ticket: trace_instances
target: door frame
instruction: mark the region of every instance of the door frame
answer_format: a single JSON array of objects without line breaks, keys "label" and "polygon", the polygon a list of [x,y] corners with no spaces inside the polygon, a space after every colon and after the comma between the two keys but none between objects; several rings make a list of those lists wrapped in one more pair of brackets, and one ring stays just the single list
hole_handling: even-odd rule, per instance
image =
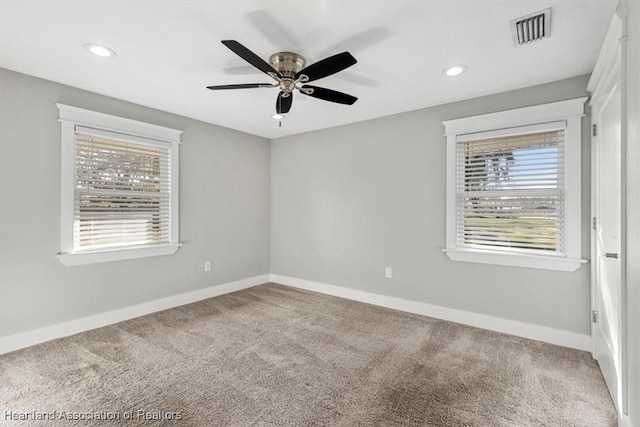
[{"label": "door frame", "polygon": [[[628,369],[627,346],[627,288],[626,267],[627,263],[626,174],[626,149],[627,139],[626,124],[627,120],[626,101],[626,71],[627,7],[619,2],[587,87],[592,96],[592,100],[599,98],[601,94],[599,90],[611,77],[610,72],[615,61],[620,57],[620,102],[621,138],[620,143],[621,157],[620,172],[621,176],[620,201],[620,266],[621,270],[620,283],[620,370],[618,381],[621,389],[621,401],[615,403],[619,410],[619,422],[621,426],[628,413]],[[591,279],[590,283],[591,299],[591,311],[595,310],[596,282],[596,242],[597,236],[593,221],[596,216],[597,141],[592,130],[591,151],[591,245]],[[596,349],[596,326],[592,319],[591,327],[592,345],[592,355],[595,359]],[[594,119],[592,115],[592,124]]]}]

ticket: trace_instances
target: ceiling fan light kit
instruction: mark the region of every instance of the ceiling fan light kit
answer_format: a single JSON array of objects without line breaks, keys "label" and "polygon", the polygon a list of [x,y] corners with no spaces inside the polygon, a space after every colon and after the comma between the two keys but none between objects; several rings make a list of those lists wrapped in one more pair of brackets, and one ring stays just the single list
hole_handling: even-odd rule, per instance
[{"label": "ceiling fan light kit", "polygon": [[296,89],[302,94],[330,102],[351,105],[357,101],[356,97],[340,92],[320,87],[305,84],[305,83],[323,78],[341,71],[357,63],[356,59],[348,52],[343,52],[324,59],[308,66],[304,57],[292,52],[278,52],[270,56],[268,63],[241,44],[234,40],[222,40],[224,45],[253,66],[269,76],[276,82],[272,84],[257,83],[208,86],[207,89],[216,90],[256,88],[280,88],[276,103],[276,113],[279,118],[290,111],[293,99],[293,93]]}]

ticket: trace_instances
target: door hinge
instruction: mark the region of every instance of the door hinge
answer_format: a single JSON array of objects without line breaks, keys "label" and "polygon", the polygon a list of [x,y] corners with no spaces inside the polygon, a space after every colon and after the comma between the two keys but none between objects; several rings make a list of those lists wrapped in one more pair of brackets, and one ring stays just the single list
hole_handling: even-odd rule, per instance
[{"label": "door hinge", "polygon": [[597,124],[593,124],[592,127],[592,136],[597,136]]},{"label": "door hinge", "polygon": [[596,310],[592,310],[592,323],[598,323],[598,311]]},{"label": "door hinge", "polygon": [[597,230],[597,219],[598,218],[594,217],[592,219],[592,226],[593,230]]}]

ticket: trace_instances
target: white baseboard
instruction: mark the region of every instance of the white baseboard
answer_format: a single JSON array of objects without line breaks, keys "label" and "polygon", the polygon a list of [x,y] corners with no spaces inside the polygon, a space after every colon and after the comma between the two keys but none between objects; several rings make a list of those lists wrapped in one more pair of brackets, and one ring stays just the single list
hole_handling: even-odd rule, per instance
[{"label": "white baseboard", "polygon": [[590,352],[591,348],[591,337],[588,335],[512,320],[485,315],[466,311],[393,297],[381,295],[353,289],[274,274],[270,274],[270,281],[289,286],[325,294],[407,312],[508,334]]},{"label": "white baseboard", "polygon": [[629,417],[621,414],[619,412],[618,417],[618,427],[633,427],[633,426]]},{"label": "white baseboard", "polygon": [[44,342],[116,323],[160,311],[252,287],[269,282],[270,276],[266,274],[245,279],[227,283],[155,300],[70,321],[42,328],[0,338],[0,354],[3,354]]},{"label": "white baseboard", "polygon": [[0,338],[0,354],[4,354],[40,343],[109,325],[137,317],[263,284],[270,281],[293,287],[353,300],[407,312],[454,322],[522,337],[591,352],[591,339],[589,335],[577,333],[465,311],[387,296],[367,292],[353,289],[274,274],[266,274],[181,294],[94,315],[46,327]]}]

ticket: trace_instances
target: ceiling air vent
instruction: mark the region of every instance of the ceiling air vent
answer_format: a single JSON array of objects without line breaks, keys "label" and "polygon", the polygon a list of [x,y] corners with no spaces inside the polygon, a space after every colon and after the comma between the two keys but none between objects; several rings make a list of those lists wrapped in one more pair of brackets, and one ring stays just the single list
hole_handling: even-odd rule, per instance
[{"label": "ceiling air vent", "polygon": [[547,8],[547,9],[518,18],[511,21],[511,28],[514,46],[518,46],[545,38],[550,36],[550,26],[551,8]]}]

